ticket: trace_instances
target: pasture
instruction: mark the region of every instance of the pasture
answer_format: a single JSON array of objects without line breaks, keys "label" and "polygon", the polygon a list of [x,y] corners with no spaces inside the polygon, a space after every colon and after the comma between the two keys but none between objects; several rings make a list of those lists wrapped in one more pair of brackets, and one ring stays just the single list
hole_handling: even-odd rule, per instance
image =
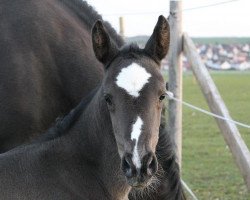
[{"label": "pasture", "polygon": [[[247,193],[247,190],[240,173],[233,160],[232,156],[221,135],[214,119],[210,117],[186,107],[183,107],[183,153],[182,172],[183,178],[199,199],[203,200],[246,200],[250,199],[250,194]],[[250,72],[211,72],[212,76],[228,108],[233,119],[250,125]],[[191,73],[186,73],[183,78],[183,99],[188,102],[203,108],[208,109],[207,104],[195,79]],[[247,145],[250,149],[250,130],[245,128],[240,128],[239,130]]]}]

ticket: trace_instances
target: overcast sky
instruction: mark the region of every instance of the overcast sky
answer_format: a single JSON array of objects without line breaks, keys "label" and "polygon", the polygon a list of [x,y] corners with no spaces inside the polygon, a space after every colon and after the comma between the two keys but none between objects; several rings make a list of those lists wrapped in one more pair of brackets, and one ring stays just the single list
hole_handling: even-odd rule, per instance
[{"label": "overcast sky", "polygon": [[[225,36],[250,37],[250,0],[183,0],[183,30],[191,35],[200,37],[205,36],[211,37],[214,36]],[[119,17],[123,15],[125,24],[125,36],[146,35],[150,35],[159,15],[162,14],[167,17],[169,12],[169,0],[87,0],[103,17],[105,20],[109,21],[116,30],[119,31]],[[218,5],[211,6],[216,3]],[[191,9],[196,8],[198,9]]]}]

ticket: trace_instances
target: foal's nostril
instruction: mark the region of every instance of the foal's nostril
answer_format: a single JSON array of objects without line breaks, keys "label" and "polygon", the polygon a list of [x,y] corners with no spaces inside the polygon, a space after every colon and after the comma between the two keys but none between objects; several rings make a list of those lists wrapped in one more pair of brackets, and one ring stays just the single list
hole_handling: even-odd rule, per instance
[{"label": "foal's nostril", "polygon": [[125,176],[129,178],[133,176],[136,172],[136,170],[133,164],[132,159],[132,154],[127,154],[129,153],[125,154],[122,160],[122,169],[125,174]]},{"label": "foal's nostril", "polygon": [[152,156],[149,161],[148,164],[148,165],[149,168],[153,168],[155,165],[155,159],[152,157],[154,156]]},{"label": "foal's nostril", "polygon": [[153,174],[157,171],[157,167],[158,167],[157,161],[155,156],[152,156],[152,158],[150,162],[149,163],[148,168],[151,172]]},{"label": "foal's nostril", "polygon": [[148,153],[148,154],[144,156],[143,161],[144,171],[143,169],[144,173],[148,176],[152,176],[155,172],[156,174],[157,168],[158,170],[158,165],[157,160],[154,154],[152,153]]}]

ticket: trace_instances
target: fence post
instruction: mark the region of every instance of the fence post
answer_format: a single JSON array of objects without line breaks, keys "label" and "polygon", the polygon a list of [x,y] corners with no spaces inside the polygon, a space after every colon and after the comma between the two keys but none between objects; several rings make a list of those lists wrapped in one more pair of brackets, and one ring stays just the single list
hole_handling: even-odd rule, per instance
[{"label": "fence post", "polygon": [[[169,90],[173,93],[175,97],[182,100],[182,0],[170,0],[170,13],[169,20],[171,31],[170,49],[169,56],[169,82],[168,84]],[[182,141],[182,105],[174,101],[169,100],[168,131],[173,138],[176,144],[177,149],[176,150],[178,161],[181,169]]]},{"label": "fence post", "polygon": [[125,33],[124,30],[125,32],[124,27],[124,18],[123,17],[119,17],[119,25],[120,29],[119,33],[124,39],[125,35]]}]

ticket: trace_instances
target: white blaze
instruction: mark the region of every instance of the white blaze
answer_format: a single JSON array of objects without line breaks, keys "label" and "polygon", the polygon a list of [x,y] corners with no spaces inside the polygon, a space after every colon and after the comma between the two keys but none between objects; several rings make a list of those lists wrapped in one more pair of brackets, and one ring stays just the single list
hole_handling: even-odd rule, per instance
[{"label": "white blaze", "polygon": [[116,84],[121,88],[125,89],[128,93],[129,94],[135,97],[138,97],[141,90],[148,81],[151,76],[151,74],[146,71],[145,68],[144,68],[139,65],[135,63],[133,63],[127,67],[122,69],[120,73],[118,74]]},{"label": "white blaze", "polygon": [[138,116],[136,121],[133,125],[131,135],[131,139],[132,141],[135,140],[135,146],[133,152],[132,160],[134,164],[137,168],[140,168],[141,167],[141,163],[139,154],[138,149],[138,144],[139,138],[141,134],[141,130],[143,123],[142,119]]}]

